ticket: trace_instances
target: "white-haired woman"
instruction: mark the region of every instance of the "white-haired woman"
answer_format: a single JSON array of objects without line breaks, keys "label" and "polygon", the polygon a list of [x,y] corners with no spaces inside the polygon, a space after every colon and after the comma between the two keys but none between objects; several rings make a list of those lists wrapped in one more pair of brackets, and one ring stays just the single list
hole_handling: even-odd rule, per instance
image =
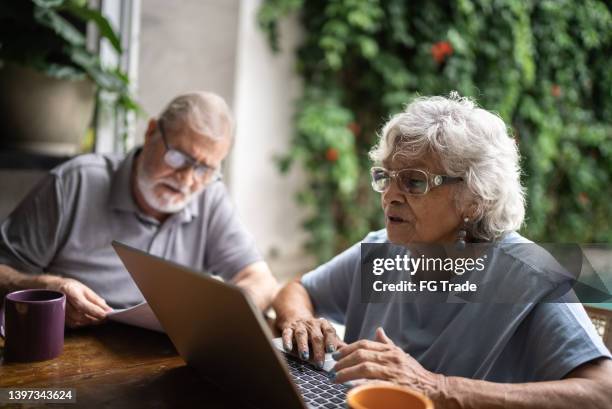
[{"label": "white-haired woman", "polygon": [[[410,248],[415,243],[465,246],[471,242],[490,243],[505,256],[506,264],[501,268],[492,259],[488,267],[506,281],[516,277],[518,289],[523,285],[532,298],[526,303],[434,303],[396,302],[363,303],[359,242],[330,261],[284,287],[274,302],[285,348],[297,350],[302,359],[310,359],[322,367],[325,352],[334,352],[335,366],[331,376],[339,383],[365,378],[389,381],[419,390],[432,398],[437,408],[460,407],[548,408],[609,407],[612,401],[612,364],[610,353],[599,339],[581,304],[536,302],[549,290],[527,285],[527,280],[542,274],[538,266],[543,260],[510,248],[514,243],[530,243],[516,232],[522,224],[524,216],[524,192],[521,185],[518,149],[499,117],[452,93],[449,97],[419,97],[385,125],[371,156],[377,166],[372,169],[372,185],[381,195],[381,202],[386,218],[386,229],[368,234],[363,243],[394,243]],[[345,342],[339,340],[328,319],[346,325]]]}]

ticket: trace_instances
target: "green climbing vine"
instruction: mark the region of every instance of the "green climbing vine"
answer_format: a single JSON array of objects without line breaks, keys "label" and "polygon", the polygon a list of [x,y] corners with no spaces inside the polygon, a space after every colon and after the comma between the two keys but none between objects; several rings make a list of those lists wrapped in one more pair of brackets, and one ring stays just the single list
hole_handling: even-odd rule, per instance
[{"label": "green climbing vine", "polygon": [[322,261],[363,237],[367,232],[384,226],[378,197],[369,187],[367,153],[375,141],[376,133],[389,115],[398,111],[416,95],[448,94],[452,89],[476,98],[482,106],[498,112],[511,127],[518,140],[523,160],[524,182],[528,190],[528,211],[523,233],[533,240],[555,242],[612,242],[612,68],[612,16],[609,3],[602,0],[459,0],[454,2],[414,0],[264,0],[257,18],[273,49],[278,49],[278,22],[290,13],[297,13],[305,36],[297,51],[298,69],[304,83],[304,91],[298,103],[295,134],[289,151],[278,161],[282,172],[297,162],[306,169],[309,184],[298,194],[298,201],[309,211],[304,226],[310,234],[307,248]]}]

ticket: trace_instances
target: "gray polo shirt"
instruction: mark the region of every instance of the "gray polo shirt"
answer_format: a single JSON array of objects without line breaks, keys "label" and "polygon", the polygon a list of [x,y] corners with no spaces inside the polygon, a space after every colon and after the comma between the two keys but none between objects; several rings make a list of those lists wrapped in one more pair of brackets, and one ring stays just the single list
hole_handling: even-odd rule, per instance
[{"label": "gray polo shirt", "polygon": [[[345,341],[350,343],[360,339],[374,339],[376,327],[382,326],[393,341],[417,360],[428,370],[450,376],[458,376],[500,382],[524,382],[562,379],[569,372],[584,363],[600,357],[610,358],[610,354],[595,330],[582,305],[578,303],[492,303],[427,303],[394,301],[378,303],[364,303],[361,298],[361,249],[358,243],[327,263],[304,275],[301,280],[312,300],[318,314],[346,325]],[[496,249],[497,260],[504,259],[504,264],[490,259],[489,266],[501,283],[513,282],[532,294],[533,300],[539,299],[537,292],[547,293],[548,287],[531,285],[534,281],[529,279],[540,275],[537,265],[542,265],[542,253],[528,254],[521,253],[525,248],[514,244],[531,243],[515,232],[505,236]],[[386,230],[370,233],[363,243],[388,243]]]},{"label": "gray polo shirt", "polygon": [[26,197],[0,226],[0,263],[9,265],[22,272],[34,274],[49,273],[77,279],[94,290],[113,308],[124,308],[142,302],[143,297],[111,246],[111,240],[117,240],[174,262],[217,275],[228,280],[246,266],[261,259],[252,239],[240,222],[223,183],[219,180],[209,185],[182,210],[161,223],[141,212],[133,200],[130,187],[130,178],[134,158],[140,151],[136,148],[126,156],[89,154],[77,157],[52,170]]}]

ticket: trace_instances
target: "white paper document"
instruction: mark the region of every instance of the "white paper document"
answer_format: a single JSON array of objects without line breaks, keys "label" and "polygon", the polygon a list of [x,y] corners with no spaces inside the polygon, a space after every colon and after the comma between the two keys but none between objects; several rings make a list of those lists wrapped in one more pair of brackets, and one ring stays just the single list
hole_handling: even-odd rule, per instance
[{"label": "white paper document", "polygon": [[165,333],[165,332],[154,313],[153,312],[147,302],[142,303],[127,309],[116,310],[106,315],[110,320],[122,323],[147,329]]}]

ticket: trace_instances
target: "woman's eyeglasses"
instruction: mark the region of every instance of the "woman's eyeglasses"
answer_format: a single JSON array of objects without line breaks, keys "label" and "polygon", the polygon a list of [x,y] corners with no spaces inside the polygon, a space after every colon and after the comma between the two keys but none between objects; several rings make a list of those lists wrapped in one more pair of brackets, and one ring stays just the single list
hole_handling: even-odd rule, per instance
[{"label": "woman's eyeglasses", "polygon": [[169,146],[163,127],[163,123],[160,119],[158,122],[158,126],[166,151],[164,155],[164,162],[173,169],[178,170],[184,169],[188,167],[193,167],[194,175],[197,179],[205,179],[209,178],[217,180],[221,178],[221,173],[219,169],[213,168],[205,164],[200,163],[185,153]]},{"label": "woman's eyeglasses", "polygon": [[406,193],[412,195],[425,195],[430,190],[441,185],[446,184],[458,183],[463,180],[461,177],[453,177],[445,175],[435,175],[419,169],[403,169],[391,171],[381,167],[373,167],[370,172],[372,188],[377,192],[382,193],[386,191],[389,187],[392,179],[397,179],[401,190]]}]

